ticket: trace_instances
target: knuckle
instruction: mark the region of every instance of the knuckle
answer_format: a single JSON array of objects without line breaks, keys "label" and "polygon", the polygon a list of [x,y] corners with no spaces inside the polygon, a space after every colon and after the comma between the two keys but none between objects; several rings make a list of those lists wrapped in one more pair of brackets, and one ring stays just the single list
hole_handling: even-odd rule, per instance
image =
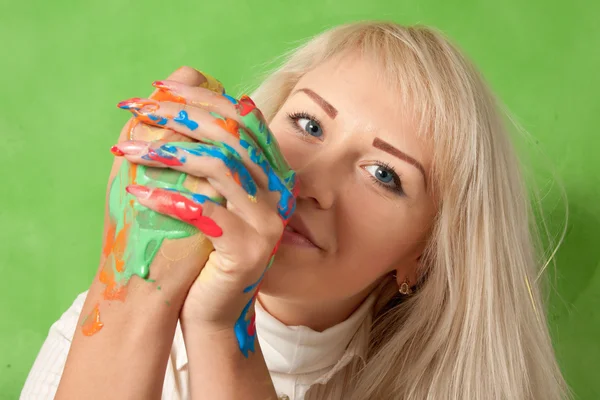
[{"label": "knuckle", "polygon": [[205,156],[200,156],[203,157],[199,160],[202,162],[203,166],[204,175],[211,177],[221,177],[226,175],[230,171],[225,164],[221,159],[215,157]]}]

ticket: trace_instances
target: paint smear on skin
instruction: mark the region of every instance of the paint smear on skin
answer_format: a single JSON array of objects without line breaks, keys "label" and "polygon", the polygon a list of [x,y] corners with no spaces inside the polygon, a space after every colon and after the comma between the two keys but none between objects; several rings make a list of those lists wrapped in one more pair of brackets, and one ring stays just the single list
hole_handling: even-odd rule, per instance
[{"label": "paint smear on skin", "polygon": [[[236,120],[228,118],[222,119],[219,115],[215,121],[215,123],[227,132],[234,136],[235,138],[240,139],[240,135],[239,131],[240,129],[239,124]],[[210,113],[213,115],[215,114]]]},{"label": "paint smear on skin", "polygon": [[223,93],[223,96],[233,104],[236,105],[238,103],[236,99],[232,97],[227,94]]},{"label": "paint smear on skin", "polygon": [[181,110],[178,115],[177,117],[173,118],[175,122],[185,126],[187,128],[192,131],[196,130],[199,126],[198,123],[194,121],[189,119],[189,115],[188,114],[185,110]]},{"label": "paint smear on skin", "polygon": [[91,336],[101,330],[104,325],[100,320],[100,315],[99,306],[100,305],[96,304],[91,312],[84,320],[82,327],[82,333],[87,336]]},{"label": "paint smear on skin", "polygon": [[147,199],[159,213],[173,217],[183,221],[195,227],[208,236],[214,237],[218,237],[222,235],[222,229],[210,218],[203,216],[203,208],[201,204],[175,191],[160,189],[151,189],[147,187],[135,185],[131,185],[126,188],[129,192],[140,195]]},{"label": "paint smear on skin", "polygon": [[185,160],[184,158],[181,160],[174,155],[167,152],[160,148],[157,149],[149,148],[146,154],[141,158],[148,160],[156,161],[168,166],[180,166],[184,164]]},{"label": "paint smear on skin", "polygon": [[[134,196],[126,192],[126,187],[131,184],[138,184],[184,192],[188,192],[184,185],[187,175],[170,169],[154,168],[123,162],[110,188],[108,205],[109,219],[103,250],[102,265],[98,278],[105,286],[102,299],[124,301],[127,294],[127,285],[132,276],[136,275],[144,279],[148,279],[150,265],[165,239],[173,239],[189,237],[199,232],[197,228],[186,223],[158,213],[142,206],[134,200]],[[142,122],[147,122],[151,125],[156,125],[156,121],[141,115],[128,124],[129,140],[133,140],[134,128]],[[153,97],[145,105],[154,106],[156,99],[179,102],[167,93],[158,91],[158,99]],[[99,321],[100,310],[98,305],[87,317],[86,321]],[[98,332],[102,326],[97,324],[95,329],[84,329],[90,336]],[[120,106],[128,105],[122,102]],[[171,132],[165,129],[165,134]]]},{"label": "paint smear on skin", "polygon": [[[120,175],[113,181],[109,198],[110,219],[115,221],[113,245],[104,246],[111,249],[105,260],[106,274],[107,292],[115,293],[124,299],[120,292],[134,274],[147,279],[149,265],[164,239],[190,236],[194,227],[187,224],[161,215],[128,200],[123,189],[127,184],[150,185],[165,190],[152,192],[160,196],[161,211],[181,218],[193,224],[198,222],[202,216],[201,202],[207,200],[203,198],[186,197],[182,185],[185,175],[166,169],[163,173],[175,173],[171,177],[184,176],[161,187],[153,182],[145,175],[146,167],[136,166],[128,167],[128,163],[123,163]],[[287,165],[260,113],[250,98],[244,95],[239,102],[226,96],[236,107],[246,127],[255,134],[257,142],[236,124],[219,117],[216,122],[227,131],[240,139],[240,143],[248,152],[252,161],[261,167],[269,179],[269,190],[280,192],[279,211],[284,226],[294,210],[298,188],[294,173]],[[256,192],[255,186],[250,185],[251,179],[244,178],[247,172],[238,153],[227,144],[212,145],[184,142],[173,148],[162,148],[158,156],[166,158],[167,162],[176,162],[170,157],[175,157],[179,150],[196,155],[208,155],[222,159],[228,166],[236,180],[253,196]],[[248,318],[248,313],[257,296],[262,277],[271,266],[279,245],[279,241],[272,252],[270,260],[261,277],[258,281],[244,289],[244,293],[254,292],[253,296],[245,306],[235,324],[234,329],[240,349],[246,358],[250,351],[254,352],[256,336],[255,317]],[[117,251],[122,247],[116,244],[122,239],[118,234],[123,231],[127,232],[124,239],[136,244],[134,251],[132,246],[123,246],[124,252]],[[162,119],[137,114],[138,120],[153,125],[160,125]],[[190,119],[185,115],[179,115],[179,122],[185,124]],[[211,229],[219,228],[215,224]]]},{"label": "paint smear on skin", "polygon": [[285,220],[289,219],[295,208],[295,199],[298,195],[293,192],[297,189],[295,173],[287,164],[276,143],[272,138],[272,134],[264,122],[262,115],[250,98],[243,95],[236,107],[245,125],[255,136],[256,140],[238,125],[236,121],[223,117],[213,112],[209,113],[216,118],[215,123],[239,139],[242,147],[246,149],[251,159],[255,164],[259,165],[268,178],[268,186],[270,191],[276,191],[280,193],[278,208],[281,217]]},{"label": "paint smear on skin", "polygon": [[[245,126],[255,135],[256,141],[244,130],[218,115],[212,115],[217,118],[216,123],[230,133],[233,129],[237,129],[237,136],[240,140],[240,144],[247,150],[252,161],[261,167],[264,172],[268,177],[270,191],[276,191],[280,193],[278,208],[283,225],[286,225],[294,210],[299,188],[294,171],[288,165],[272,137],[271,133],[266,125],[262,116],[250,98],[243,95],[236,107]],[[255,314],[248,320],[248,313],[257,296],[264,275],[272,265],[281,241],[281,238],[276,244],[273,250],[268,264],[260,278],[253,284],[244,289],[244,293],[254,292],[252,297],[245,306],[235,324],[234,329],[237,341],[242,354],[247,358],[250,352],[255,352],[256,329],[255,324]]]},{"label": "paint smear on skin", "polygon": [[[237,151],[225,143],[205,140],[206,143],[190,142],[171,142],[160,147],[158,150],[164,153],[172,155],[182,154],[188,154],[196,156],[208,156],[221,159],[230,172],[233,178],[250,196],[256,196],[257,188],[255,181],[245,166],[241,157]],[[185,157],[179,157],[179,161],[185,162]]]}]

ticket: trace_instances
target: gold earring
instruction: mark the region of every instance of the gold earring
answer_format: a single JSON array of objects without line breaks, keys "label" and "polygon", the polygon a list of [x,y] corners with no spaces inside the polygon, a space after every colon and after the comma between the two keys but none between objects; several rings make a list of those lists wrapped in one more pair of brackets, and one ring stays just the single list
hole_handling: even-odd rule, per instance
[{"label": "gold earring", "polygon": [[408,279],[405,280],[405,281],[400,284],[399,289],[398,291],[403,295],[408,295],[412,294],[412,290],[410,287]]}]

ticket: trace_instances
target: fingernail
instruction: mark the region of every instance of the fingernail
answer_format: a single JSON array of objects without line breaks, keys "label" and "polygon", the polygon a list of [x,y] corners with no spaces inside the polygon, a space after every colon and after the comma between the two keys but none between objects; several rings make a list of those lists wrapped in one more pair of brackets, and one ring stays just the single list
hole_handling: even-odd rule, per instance
[{"label": "fingernail", "polygon": [[132,98],[119,102],[117,105],[118,108],[125,109],[129,109],[133,105],[140,100],[142,99],[138,98]]},{"label": "fingernail", "polygon": [[130,110],[136,110],[147,109],[151,111],[158,109],[159,106],[157,102],[150,99],[145,99],[136,97],[119,102],[117,105],[118,108]]},{"label": "fingernail", "polygon": [[115,156],[123,156],[126,154],[120,150],[116,145],[113,145],[110,150]]},{"label": "fingernail", "polygon": [[169,85],[164,82],[159,80],[160,81],[155,81],[152,83],[152,87],[153,86],[160,89],[168,89],[170,88]]},{"label": "fingernail", "polygon": [[117,156],[132,155],[136,155],[144,151],[148,148],[148,142],[131,140],[132,141],[127,141],[114,145],[111,149],[112,153]]},{"label": "fingernail", "polygon": [[147,199],[151,194],[151,189],[145,186],[139,185],[129,185],[126,187],[126,191],[131,194],[138,198],[143,199]]},{"label": "fingernail", "polygon": [[256,107],[256,105],[252,99],[247,95],[242,95],[240,101],[243,101],[254,107]]},{"label": "fingernail", "polygon": [[247,115],[248,114],[256,108],[255,104],[249,96],[245,95],[243,95],[236,106],[239,112],[242,117]]}]

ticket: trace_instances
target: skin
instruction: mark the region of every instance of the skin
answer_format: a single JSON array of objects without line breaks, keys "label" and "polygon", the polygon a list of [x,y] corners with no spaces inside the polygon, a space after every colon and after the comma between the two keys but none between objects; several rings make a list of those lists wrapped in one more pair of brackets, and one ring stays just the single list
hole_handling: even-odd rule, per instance
[{"label": "skin", "polygon": [[[282,245],[271,269],[266,274],[258,299],[266,310],[287,325],[305,325],[317,330],[323,330],[346,319],[384,275],[396,272],[398,285],[406,280],[414,284],[417,276],[418,258],[422,253],[435,212],[435,202],[427,188],[422,172],[413,165],[372,146],[374,138],[380,138],[420,162],[426,173],[430,170],[432,150],[417,137],[414,120],[409,114],[399,111],[398,94],[393,92],[381,81],[372,78],[377,67],[371,61],[349,55],[320,65],[303,76],[270,124],[283,153],[301,182],[295,214],[301,217],[322,249]],[[373,160],[387,162],[399,173],[405,195],[401,196],[377,185],[371,181]],[[289,113],[306,112],[320,121],[323,134],[320,139],[300,135],[288,117]],[[310,88],[338,111],[334,119],[310,96],[298,89]],[[308,121],[302,119],[299,123],[304,128]]]}]

